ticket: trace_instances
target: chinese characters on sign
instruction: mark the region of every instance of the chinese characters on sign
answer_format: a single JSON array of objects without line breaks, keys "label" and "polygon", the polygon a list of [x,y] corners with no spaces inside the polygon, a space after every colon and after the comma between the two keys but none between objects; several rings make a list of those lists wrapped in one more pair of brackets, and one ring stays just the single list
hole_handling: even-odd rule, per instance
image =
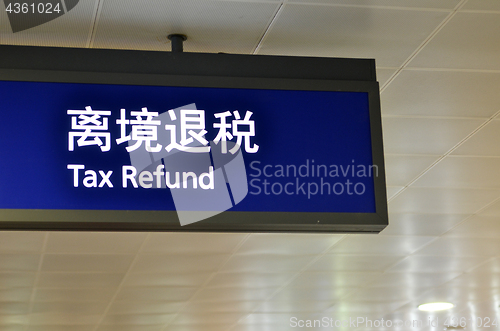
[{"label": "chinese characters on sign", "polygon": [[[181,151],[193,153],[206,153],[210,151],[209,141],[204,137],[207,133],[205,126],[205,110],[180,109],[180,119],[172,109],[168,113],[171,123],[161,127],[161,121],[156,119],[159,113],[150,111],[145,107],[138,111],[130,111],[130,118],[127,118],[126,109],[120,109],[120,118],[116,120],[116,124],[120,126],[120,137],[115,140],[118,145],[129,141],[136,142],[126,147],[127,152],[135,151],[142,146],[148,152],[157,153],[164,149],[169,152],[175,149]],[[68,146],[69,151],[73,151],[75,147],[75,140],[78,147],[94,145],[98,145],[103,153],[109,151],[111,146],[111,135],[108,131],[108,117],[112,112],[107,110],[95,110],[88,106],[83,110],[68,110],[67,114],[72,115]],[[212,127],[219,130],[214,140],[215,145],[221,143],[221,150],[224,155],[228,152],[227,142],[236,139],[236,144],[228,151],[234,155],[242,145],[247,153],[256,153],[260,147],[256,144],[251,142],[251,138],[255,136],[255,122],[251,120],[252,112],[247,110],[242,120],[239,110],[231,111],[213,114],[217,121]],[[158,142],[158,129],[169,132],[170,142]],[[180,132],[180,140],[177,142],[177,132]],[[127,135],[127,128],[131,130]]]}]

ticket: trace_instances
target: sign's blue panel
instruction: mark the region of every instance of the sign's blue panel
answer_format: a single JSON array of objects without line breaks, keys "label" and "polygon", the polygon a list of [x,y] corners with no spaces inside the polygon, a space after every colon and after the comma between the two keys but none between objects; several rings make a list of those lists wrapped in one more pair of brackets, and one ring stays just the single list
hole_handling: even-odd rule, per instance
[{"label": "sign's blue panel", "polygon": [[163,210],[294,212],[375,213],[374,177],[381,175],[377,165],[373,165],[368,98],[368,92],[311,91],[85,84],[0,81],[0,154],[0,209]]}]

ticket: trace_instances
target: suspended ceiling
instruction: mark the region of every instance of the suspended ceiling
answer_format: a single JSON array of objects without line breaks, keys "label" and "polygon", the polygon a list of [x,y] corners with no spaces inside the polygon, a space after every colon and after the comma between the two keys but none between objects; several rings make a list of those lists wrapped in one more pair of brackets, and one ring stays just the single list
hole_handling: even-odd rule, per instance
[{"label": "suspended ceiling", "polygon": [[[328,317],[337,320],[356,318],[402,320],[440,318],[440,331],[446,316],[473,318],[500,318],[500,53],[500,0],[336,0],[242,1],[180,0],[176,1],[82,0],[70,13],[41,26],[13,34],[2,3],[0,7],[0,44],[128,49],[169,51],[167,35],[174,32],[188,35],[184,51],[375,58],[381,92],[390,218],[390,225],[379,235],[221,234],[132,233],[0,232],[0,330],[5,331],[213,331],[265,331],[298,330],[290,325],[291,317],[304,320]],[[432,301],[449,301],[456,305],[451,311],[431,315],[417,311],[417,304]],[[386,330],[382,328],[357,328],[361,330]],[[334,330],[330,328],[310,328],[306,330]]]}]

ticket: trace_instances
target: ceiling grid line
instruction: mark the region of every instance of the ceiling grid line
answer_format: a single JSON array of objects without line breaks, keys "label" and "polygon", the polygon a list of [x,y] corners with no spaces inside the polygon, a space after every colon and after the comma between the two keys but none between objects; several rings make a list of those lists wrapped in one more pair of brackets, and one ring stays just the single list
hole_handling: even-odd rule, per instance
[{"label": "ceiling grid line", "polygon": [[450,228],[448,231],[444,232],[441,236],[443,236],[463,223],[473,217],[478,215],[479,214],[483,211],[487,209],[497,203],[500,202],[500,195],[499,197],[495,199],[489,203],[482,207],[472,214],[467,217],[463,220]]},{"label": "ceiling grid line", "polygon": [[[459,119],[468,120],[474,119],[483,120],[487,120],[491,118],[489,117],[470,117],[454,116],[436,115],[438,116],[430,115],[413,115],[391,114],[384,114],[383,113],[382,118],[391,118],[412,119],[450,119],[455,120]],[[387,155],[391,155],[389,154],[384,154]]]},{"label": "ceiling grid line", "polygon": [[273,16],[267,26],[264,32],[257,43],[252,53],[253,55],[258,54],[259,51],[269,32],[282,12],[284,5],[289,1],[287,0],[283,0],[279,5]]},{"label": "ceiling grid line", "polygon": [[93,48],[93,46],[95,39],[97,31],[97,28],[102,10],[102,5],[103,7],[104,0],[96,0],[96,3],[94,9],[94,14],[92,17],[92,21],[90,25],[90,29],[88,38],[86,44],[85,48]]},{"label": "ceiling grid line", "polygon": [[[417,67],[405,67],[404,70],[407,71],[422,71],[426,72],[430,71],[441,72],[453,72],[474,73],[491,73],[496,74],[500,73],[500,70],[496,69],[476,69],[454,68],[439,68]],[[391,68],[387,68],[388,69],[393,69]],[[381,68],[381,69],[385,69],[385,68]]]},{"label": "ceiling grid line", "polygon": [[442,8],[420,7],[406,7],[402,6],[380,5],[368,4],[364,5],[358,4],[333,3],[319,3],[311,2],[313,3],[305,2],[294,2],[289,4],[295,5],[316,6],[340,7],[349,8],[369,8],[391,10],[416,11],[421,11],[444,12],[449,12],[451,9]]},{"label": "ceiling grid line", "polygon": [[186,308],[196,295],[202,291],[210,282],[223,268],[228,262],[235,254],[240,248],[249,238],[252,234],[246,234],[242,239],[232,250],[228,257],[221,264],[218,269],[211,273],[211,274],[199,287],[193,294],[177,312],[170,321],[160,328],[160,331],[168,328],[179,314]]},{"label": "ceiling grid line", "polygon": [[26,331],[28,331],[29,328],[31,324],[31,319],[33,311],[36,293],[37,291],[37,286],[39,282],[41,271],[45,256],[46,249],[48,242],[49,236],[49,232],[45,232],[44,237],[39,262],[32,291],[30,297],[29,305],[28,318],[28,322],[26,326]]},{"label": "ceiling grid line", "polygon": [[230,325],[226,331],[230,331],[233,327],[237,326],[241,322],[245,320],[251,315],[257,312],[261,307],[264,303],[270,300],[290,284],[299,276],[312,265],[319,260],[329,251],[335,246],[340,243],[344,241],[350,234],[346,234],[339,240],[331,244],[308,263],[293,275],[290,279],[286,281],[259,304],[256,307],[256,308],[245,316],[239,319],[234,323]]},{"label": "ceiling grid line", "polygon": [[461,0],[451,12],[445,18],[416,49],[403,63],[397,71],[391,75],[384,85],[379,89],[381,94],[387,87],[407,66],[421,51],[446,25],[458,12],[467,2],[469,0]]},{"label": "ceiling grid line", "polygon": [[499,110],[486,121],[474,130],[459,142],[430,165],[416,177],[412,180],[399,191],[391,197],[388,201],[389,204],[392,201],[403,192],[410,186],[427,173],[435,166],[452,153],[462,145],[469,139],[477,133],[492,121],[500,114],[500,110]]},{"label": "ceiling grid line", "polygon": [[132,269],[135,265],[139,256],[139,253],[142,249],[148,240],[151,236],[151,233],[148,233],[141,244],[136,253],[132,261],[125,272],[124,271],[123,276],[115,292],[111,298],[108,304],[104,310],[93,331],[97,331],[103,322],[120,291],[122,290],[123,286],[128,275]]}]

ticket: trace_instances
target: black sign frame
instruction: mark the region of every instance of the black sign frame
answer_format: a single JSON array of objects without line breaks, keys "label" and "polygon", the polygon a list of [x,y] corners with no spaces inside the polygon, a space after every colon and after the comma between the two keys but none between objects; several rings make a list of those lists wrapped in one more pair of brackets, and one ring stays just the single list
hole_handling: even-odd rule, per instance
[{"label": "black sign frame", "polygon": [[129,231],[263,232],[342,232],[381,232],[388,224],[388,219],[379,89],[375,74],[375,61],[367,59],[352,59],[274,56],[157,52],[8,46],[0,46],[0,80],[15,81],[170,86],[238,88],[257,89],[368,92],[373,162],[378,168],[378,176],[374,176],[375,201],[376,213],[241,212],[227,211],[203,221],[181,227],[175,211],[62,210],[34,210],[0,209],[0,229],[19,230]]}]

